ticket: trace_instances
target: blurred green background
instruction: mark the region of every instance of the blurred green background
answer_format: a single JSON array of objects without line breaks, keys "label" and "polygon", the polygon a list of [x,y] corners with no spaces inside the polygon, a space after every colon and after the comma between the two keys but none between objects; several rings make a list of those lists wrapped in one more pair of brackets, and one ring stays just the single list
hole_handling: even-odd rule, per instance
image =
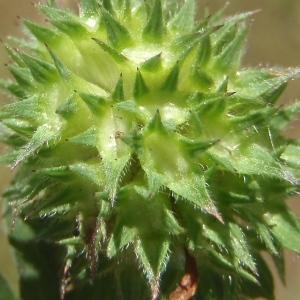
[{"label": "blurred green background", "polygon": [[[300,0],[232,0],[228,6],[225,14],[233,14],[245,11],[261,9],[260,12],[252,16],[253,20],[248,40],[244,61],[244,66],[254,66],[261,65],[266,67],[279,66],[283,67],[296,66],[300,66]],[[22,29],[20,25],[20,18],[29,18],[35,20],[42,20],[45,18],[34,8],[34,3],[39,3],[43,1],[25,0],[0,0],[0,39],[5,42],[7,35],[11,35],[22,37]],[[275,276],[276,284],[276,300],[296,300],[300,299],[300,256],[290,252],[286,252],[286,286],[282,285],[277,276]],[[1,217],[0,222],[0,269],[4,274],[14,289],[17,289],[17,268],[12,255],[9,250],[7,241],[4,234],[4,225]],[[290,83],[280,102],[284,103],[293,102],[296,98],[300,99],[300,80]],[[224,6],[227,1],[221,0],[200,0],[198,3],[198,13],[201,17],[204,13],[204,7],[207,5],[212,12]],[[6,64],[10,62],[9,58],[3,47],[0,43],[0,77],[5,78],[10,77],[8,71]],[[9,182],[11,175],[11,171],[3,166],[0,166],[0,193]],[[287,135],[300,138],[300,120],[295,120],[286,131]],[[298,216],[300,216],[300,211],[299,198],[293,197],[288,202]],[[76,9],[79,0],[60,0],[59,3],[68,3]],[[0,104],[11,101],[1,95]],[[0,199],[0,213],[2,203]],[[0,154],[3,150],[0,145]]]}]

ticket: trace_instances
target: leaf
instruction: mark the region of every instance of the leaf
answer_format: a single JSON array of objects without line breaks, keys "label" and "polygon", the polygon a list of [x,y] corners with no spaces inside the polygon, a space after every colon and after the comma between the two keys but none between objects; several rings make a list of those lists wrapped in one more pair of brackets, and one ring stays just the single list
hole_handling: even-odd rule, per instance
[{"label": "leaf", "polygon": [[195,150],[200,150],[208,145],[205,140],[203,143],[188,143],[178,134],[167,130],[162,122],[159,111],[158,111],[146,128],[142,138],[142,145],[139,150],[139,157],[141,165],[147,175],[150,185],[150,190],[156,190],[159,186],[164,185],[179,196],[195,204],[201,209],[213,215],[221,221],[221,217],[218,213],[216,208],[207,190],[204,175],[202,171],[196,163],[193,156]]},{"label": "leaf", "polygon": [[246,239],[242,230],[237,224],[230,223],[229,225],[231,240],[232,246],[232,250],[234,254],[234,259],[235,267],[238,268],[245,266],[243,267],[248,267],[252,272],[257,273],[256,266],[252,257],[248,249],[248,245]]},{"label": "leaf", "polygon": [[135,230],[132,229],[122,225],[120,221],[115,227],[114,231],[110,240],[109,241],[107,248],[107,253],[109,257],[112,257],[116,255],[119,250],[120,250],[127,245],[135,240],[136,236]]},{"label": "leaf", "polygon": [[172,19],[168,24],[168,25],[174,32],[178,32],[179,31],[183,34],[185,34],[191,31],[193,27],[194,23],[195,7],[195,1],[193,0],[187,0],[176,15]]},{"label": "leaf", "polygon": [[39,127],[34,134],[30,142],[25,145],[19,153],[18,157],[17,158],[12,167],[13,168],[17,167],[20,163],[26,159],[35,152],[41,148],[47,146],[49,141],[57,137],[59,135],[47,124],[44,125]]},{"label": "leaf", "polygon": [[241,289],[246,295],[252,299],[253,298],[263,297],[265,299],[274,300],[274,286],[273,277],[271,272],[268,266],[264,260],[261,256],[262,255],[255,255],[254,258],[257,264],[257,269],[258,277],[257,275],[258,280],[258,284],[254,284],[256,283],[243,280],[241,282]]},{"label": "leaf", "polygon": [[271,208],[267,214],[265,215],[265,219],[268,225],[271,226],[271,230],[274,235],[276,239],[282,247],[287,248],[296,252],[300,254],[300,226],[299,222],[296,218],[292,213],[288,211],[287,207],[283,205],[278,205],[275,207]]},{"label": "leaf", "polygon": [[162,238],[154,237],[151,239],[147,238],[143,238],[136,244],[135,251],[138,256],[141,263],[145,271],[147,277],[151,285],[152,295],[152,299],[156,298],[159,292],[159,283],[161,274],[164,270],[168,261],[169,257],[169,251],[170,243]]}]

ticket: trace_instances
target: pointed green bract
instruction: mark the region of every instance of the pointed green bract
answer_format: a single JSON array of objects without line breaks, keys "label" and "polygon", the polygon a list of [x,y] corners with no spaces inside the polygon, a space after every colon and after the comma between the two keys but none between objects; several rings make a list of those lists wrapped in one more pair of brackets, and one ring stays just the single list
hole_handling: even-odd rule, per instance
[{"label": "pointed green bract", "polygon": [[[284,203],[286,196],[300,191],[299,140],[284,137],[282,132],[300,112],[299,102],[279,108],[276,102],[289,81],[299,77],[299,68],[281,69],[242,68],[241,61],[248,28],[247,21],[253,12],[223,18],[223,10],[198,22],[194,20],[197,1],[157,0],[141,1],[119,0],[81,0],[78,14],[60,8],[55,1],[48,0],[46,6],[37,7],[48,17],[50,25],[44,26],[25,20],[24,24],[29,30],[30,42],[19,42],[18,48],[4,45],[13,62],[9,68],[15,80],[0,81],[0,87],[16,100],[0,108],[0,139],[7,147],[0,160],[15,169],[15,178],[3,196],[12,208],[13,221],[31,229],[30,242],[17,243],[22,233],[12,233],[11,243],[20,251],[21,267],[29,270],[33,261],[37,279],[43,278],[43,268],[33,259],[26,261],[33,243],[45,243],[54,249],[45,265],[57,265],[52,283],[57,289],[54,298],[142,299],[170,299],[180,290],[186,277],[190,276],[195,299],[235,299],[254,297],[273,297],[273,283],[269,269],[260,256],[261,250],[270,252],[283,279],[283,260],[279,256],[285,247],[299,253],[300,224]],[[20,295],[25,298],[37,298],[29,279],[21,276],[22,286],[30,289],[32,295]],[[3,290],[10,292],[4,281]],[[59,271],[62,279],[57,281]]]}]

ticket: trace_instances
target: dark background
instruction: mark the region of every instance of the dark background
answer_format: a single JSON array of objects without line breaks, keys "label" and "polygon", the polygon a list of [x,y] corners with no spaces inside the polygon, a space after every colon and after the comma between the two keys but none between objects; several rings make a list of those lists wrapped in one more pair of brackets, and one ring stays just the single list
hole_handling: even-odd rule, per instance
[{"label": "dark background", "polygon": [[[232,0],[226,11],[226,14],[234,14],[240,12],[256,10],[261,8],[260,12],[252,16],[253,21],[250,32],[244,60],[244,66],[256,66],[260,65],[264,67],[272,66],[291,67],[300,66],[300,0]],[[33,2],[37,3],[39,1],[27,0],[0,0],[0,38],[5,41],[7,34],[22,37],[22,32],[19,17],[28,18],[35,20],[42,20],[43,16],[34,8]],[[287,275],[286,279],[287,285],[283,286],[276,277],[276,300],[300,300],[300,260],[299,255],[290,252],[286,252],[287,264],[286,263]],[[7,278],[13,287],[17,290],[17,269],[8,247],[6,240],[0,225],[0,270]],[[281,97],[280,102],[290,103],[300,98],[300,80],[291,82],[283,96]],[[226,1],[223,0],[199,1],[197,11],[200,18],[204,13],[204,8],[207,3],[212,13],[225,5]],[[9,76],[7,68],[4,64],[10,61],[2,45],[0,43],[0,77],[4,78]],[[8,183],[11,175],[11,171],[3,166],[0,166],[0,193]],[[286,131],[287,135],[300,138],[300,121],[295,120]],[[300,211],[299,198],[294,198],[287,201],[299,217]],[[69,3],[76,8],[78,1],[74,0],[62,0],[58,2],[62,2]],[[10,100],[1,95],[0,100],[1,104]],[[0,213],[1,211],[1,198],[0,200]]]}]

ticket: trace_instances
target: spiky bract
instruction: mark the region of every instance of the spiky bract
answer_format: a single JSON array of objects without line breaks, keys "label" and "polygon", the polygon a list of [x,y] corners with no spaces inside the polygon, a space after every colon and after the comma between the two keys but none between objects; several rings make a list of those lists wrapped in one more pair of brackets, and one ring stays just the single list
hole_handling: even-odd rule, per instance
[{"label": "spiky bract", "polygon": [[[14,62],[9,68],[17,81],[0,82],[17,100],[1,108],[1,140],[13,149],[1,158],[17,169],[15,179],[5,195],[11,205],[36,230],[38,237],[54,240],[67,249],[61,287],[61,296],[74,287],[76,292],[67,293],[66,298],[83,299],[76,295],[101,295],[101,299],[166,299],[175,293],[180,280],[188,271],[188,260],[194,267],[194,280],[187,289],[200,278],[195,299],[240,299],[247,296],[273,297],[271,275],[260,255],[260,250],[267,250],[275,257],[286,247],[299,252],[299,224],[283,202],[287,195],[299,190],[299,142],[282,136],[281,131],[300,110],[299,102],[287,107],[278,107],[274,104],[288,81],[299,75],[299,69],[240,69],[240,61],[248,28],[247,20],[251,13],[240,14],[225,19],[218,13],[199,22],[194,22],[195,2],[188,0],[182,5],[177,1],[111,1],[81,0],[79,15],[57,8],[54,2],[39,7],[53,26],[46,26],[24,21],[34,39],[15,48],[6,46]],[[38,229],[42,221],[46,229]],[[88,286],[91,278],[94,286]]]}]

